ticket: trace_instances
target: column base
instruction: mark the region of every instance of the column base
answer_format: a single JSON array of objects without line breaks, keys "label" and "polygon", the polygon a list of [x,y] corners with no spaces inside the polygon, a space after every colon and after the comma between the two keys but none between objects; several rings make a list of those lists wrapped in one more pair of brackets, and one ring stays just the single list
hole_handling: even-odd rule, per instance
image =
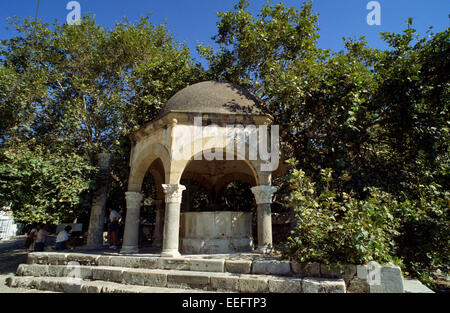
[{"label": "column base", "polygon": [[139,253],[139,250],[137,246],[123,246],[121,250],[120,249],[120,254],[135,254]]},{"label": "column base", "polygon": [[182,255],[178,252],[180,251],[174,250],[165,250],[167,251],[162,251],[160,255],[162,257],[179,257]]},{"label": "column base", "polygon": [[263,254],[269,254],[274,251],[273,247],[268,245],[266,246],[261,246],[257,247],[257,250],[256,248],[255,252]]}]

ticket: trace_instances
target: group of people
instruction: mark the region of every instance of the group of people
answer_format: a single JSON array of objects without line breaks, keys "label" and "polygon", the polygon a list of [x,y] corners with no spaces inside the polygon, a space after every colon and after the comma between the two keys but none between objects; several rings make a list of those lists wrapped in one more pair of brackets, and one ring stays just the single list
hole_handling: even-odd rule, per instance
[{"label": "group of people", "polygon": [[[48,226],[44,224],[39,224],[35,223],[32,225],[32,229],[29,233],[25,245],[29,251],[34,251],[39,252],[44,250],[48,236],[52,235],[49,230]],[[69,242],[69,238],[70,238],[69,234],[72,229],[73,228],[69,225],[57,234],[55,250],[65,250],[70,247]]]},{"label": "group of people", "polygon": [[[34,223],[31,230],[28,235],[25,245],[28,249],[28,251],[34,251],[38,252],[44,250],[48,236],[55,235],[50,233],[49,228],[46,224]],[[121,215],[115,210],[109,207],[108,230],[108,241],[107,245],[112,249],[118,249],[119,233],[119,222]],[[70,233],[72,229],[71,225],[67,225],[64,229],[57,234],[56,241],[55,250],[65,250],[72,248],[69,242],[70,240]]]}]

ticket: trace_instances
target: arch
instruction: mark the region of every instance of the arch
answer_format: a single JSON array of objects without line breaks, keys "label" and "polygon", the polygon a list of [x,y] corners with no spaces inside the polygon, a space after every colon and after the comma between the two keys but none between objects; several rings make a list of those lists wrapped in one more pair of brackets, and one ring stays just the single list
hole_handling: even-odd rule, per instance
[{"label": "arch", "polygon": [[[191,142],[191,149],[187,150],[188,151],[183,150],[183,157],[178,160],[171,160],[169,183],[173,184],[177,184],[179,183],[184,172],[189,163],[201,156],[207,151],[213,149],[217,150],[220,149],[224,154],[231,153],[234,155],[234,160],[242,161],[246,163],[252,174],[255,179],[255,184],[258,185],[260,181],[264,177],[259,169],[262,162],[261,160],[250,160],[244,155],[235,150],[228,149],[227,141],[230,138],[222,137],[206,137]],[[246,143],[245,144],[245,151],[247,151],[258,155],[253,147]],[[203,149],[195,151],[196,147],[200,147]],[[224,156],[223,161],[233,161],[231,160],[227,160]],[[206,148],[202,148],[206,145]]]},{"label": "arch", "polygon": [[170,155],[166,147],[161,144],[155,143],[146,145],[136,146],[133,154],[134,156],[131,161],[131,166],[129,178],[128,189],[130,191],[135,191],[140,192],[141,190],[143,180],[146,173],[155,161],[159,159],[161,163],[160,164],[163,168],[159,170],[160,176],[163,176],[164,181],[168,181],[168,171],[170,167]]}]

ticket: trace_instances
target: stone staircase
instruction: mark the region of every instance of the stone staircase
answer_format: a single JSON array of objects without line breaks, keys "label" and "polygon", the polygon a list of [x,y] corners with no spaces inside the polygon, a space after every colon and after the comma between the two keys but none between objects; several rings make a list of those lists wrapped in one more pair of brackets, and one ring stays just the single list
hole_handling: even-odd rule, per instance
[{"label": "stone staircase", "polygon": [[316,263],[299,263],[264,257],[257,254],[186,256],[175,258],[163,258],[156,254],[146,255],[127,255],[129,256],[86,253],[33,252],[28,255],[27,264],[19,265],[16,276],[7,278],[7,286],[71,293],[142,293],[221,292],[244,293],[333,293],[364,292],[364,280],[357,277],[357,266],[342,267],[338,270],[322,267]]}]

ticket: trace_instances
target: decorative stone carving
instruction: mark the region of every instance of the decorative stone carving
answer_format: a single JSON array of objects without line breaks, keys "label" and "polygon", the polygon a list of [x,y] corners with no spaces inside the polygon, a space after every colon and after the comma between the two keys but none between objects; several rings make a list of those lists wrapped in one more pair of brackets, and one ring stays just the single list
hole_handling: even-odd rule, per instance
[{"label": "decorative stone carving", "polygon": [[179,184],[164,184],[161,186],[163,186],[165,197],[165,202],[168,203],[181,203],[182,199],[182,192],[187,188],[183,185]]},{"label": "decorative stone carving", "polygon": [[142,193],[138,192],[128,191],[130,192],[126,192],[126,198],[127,208],[133,208],[140,207],[141,203],[142,199],[143,201],[143,197]]},{"label": "decorative stone carving", "polygon": [[278,189],[272,186],[262,185],[260,186],[252,187],[251,189],[255,197],[256,203],[259,204],[263,204],[272,203],[272,197],[276,190]]}]

